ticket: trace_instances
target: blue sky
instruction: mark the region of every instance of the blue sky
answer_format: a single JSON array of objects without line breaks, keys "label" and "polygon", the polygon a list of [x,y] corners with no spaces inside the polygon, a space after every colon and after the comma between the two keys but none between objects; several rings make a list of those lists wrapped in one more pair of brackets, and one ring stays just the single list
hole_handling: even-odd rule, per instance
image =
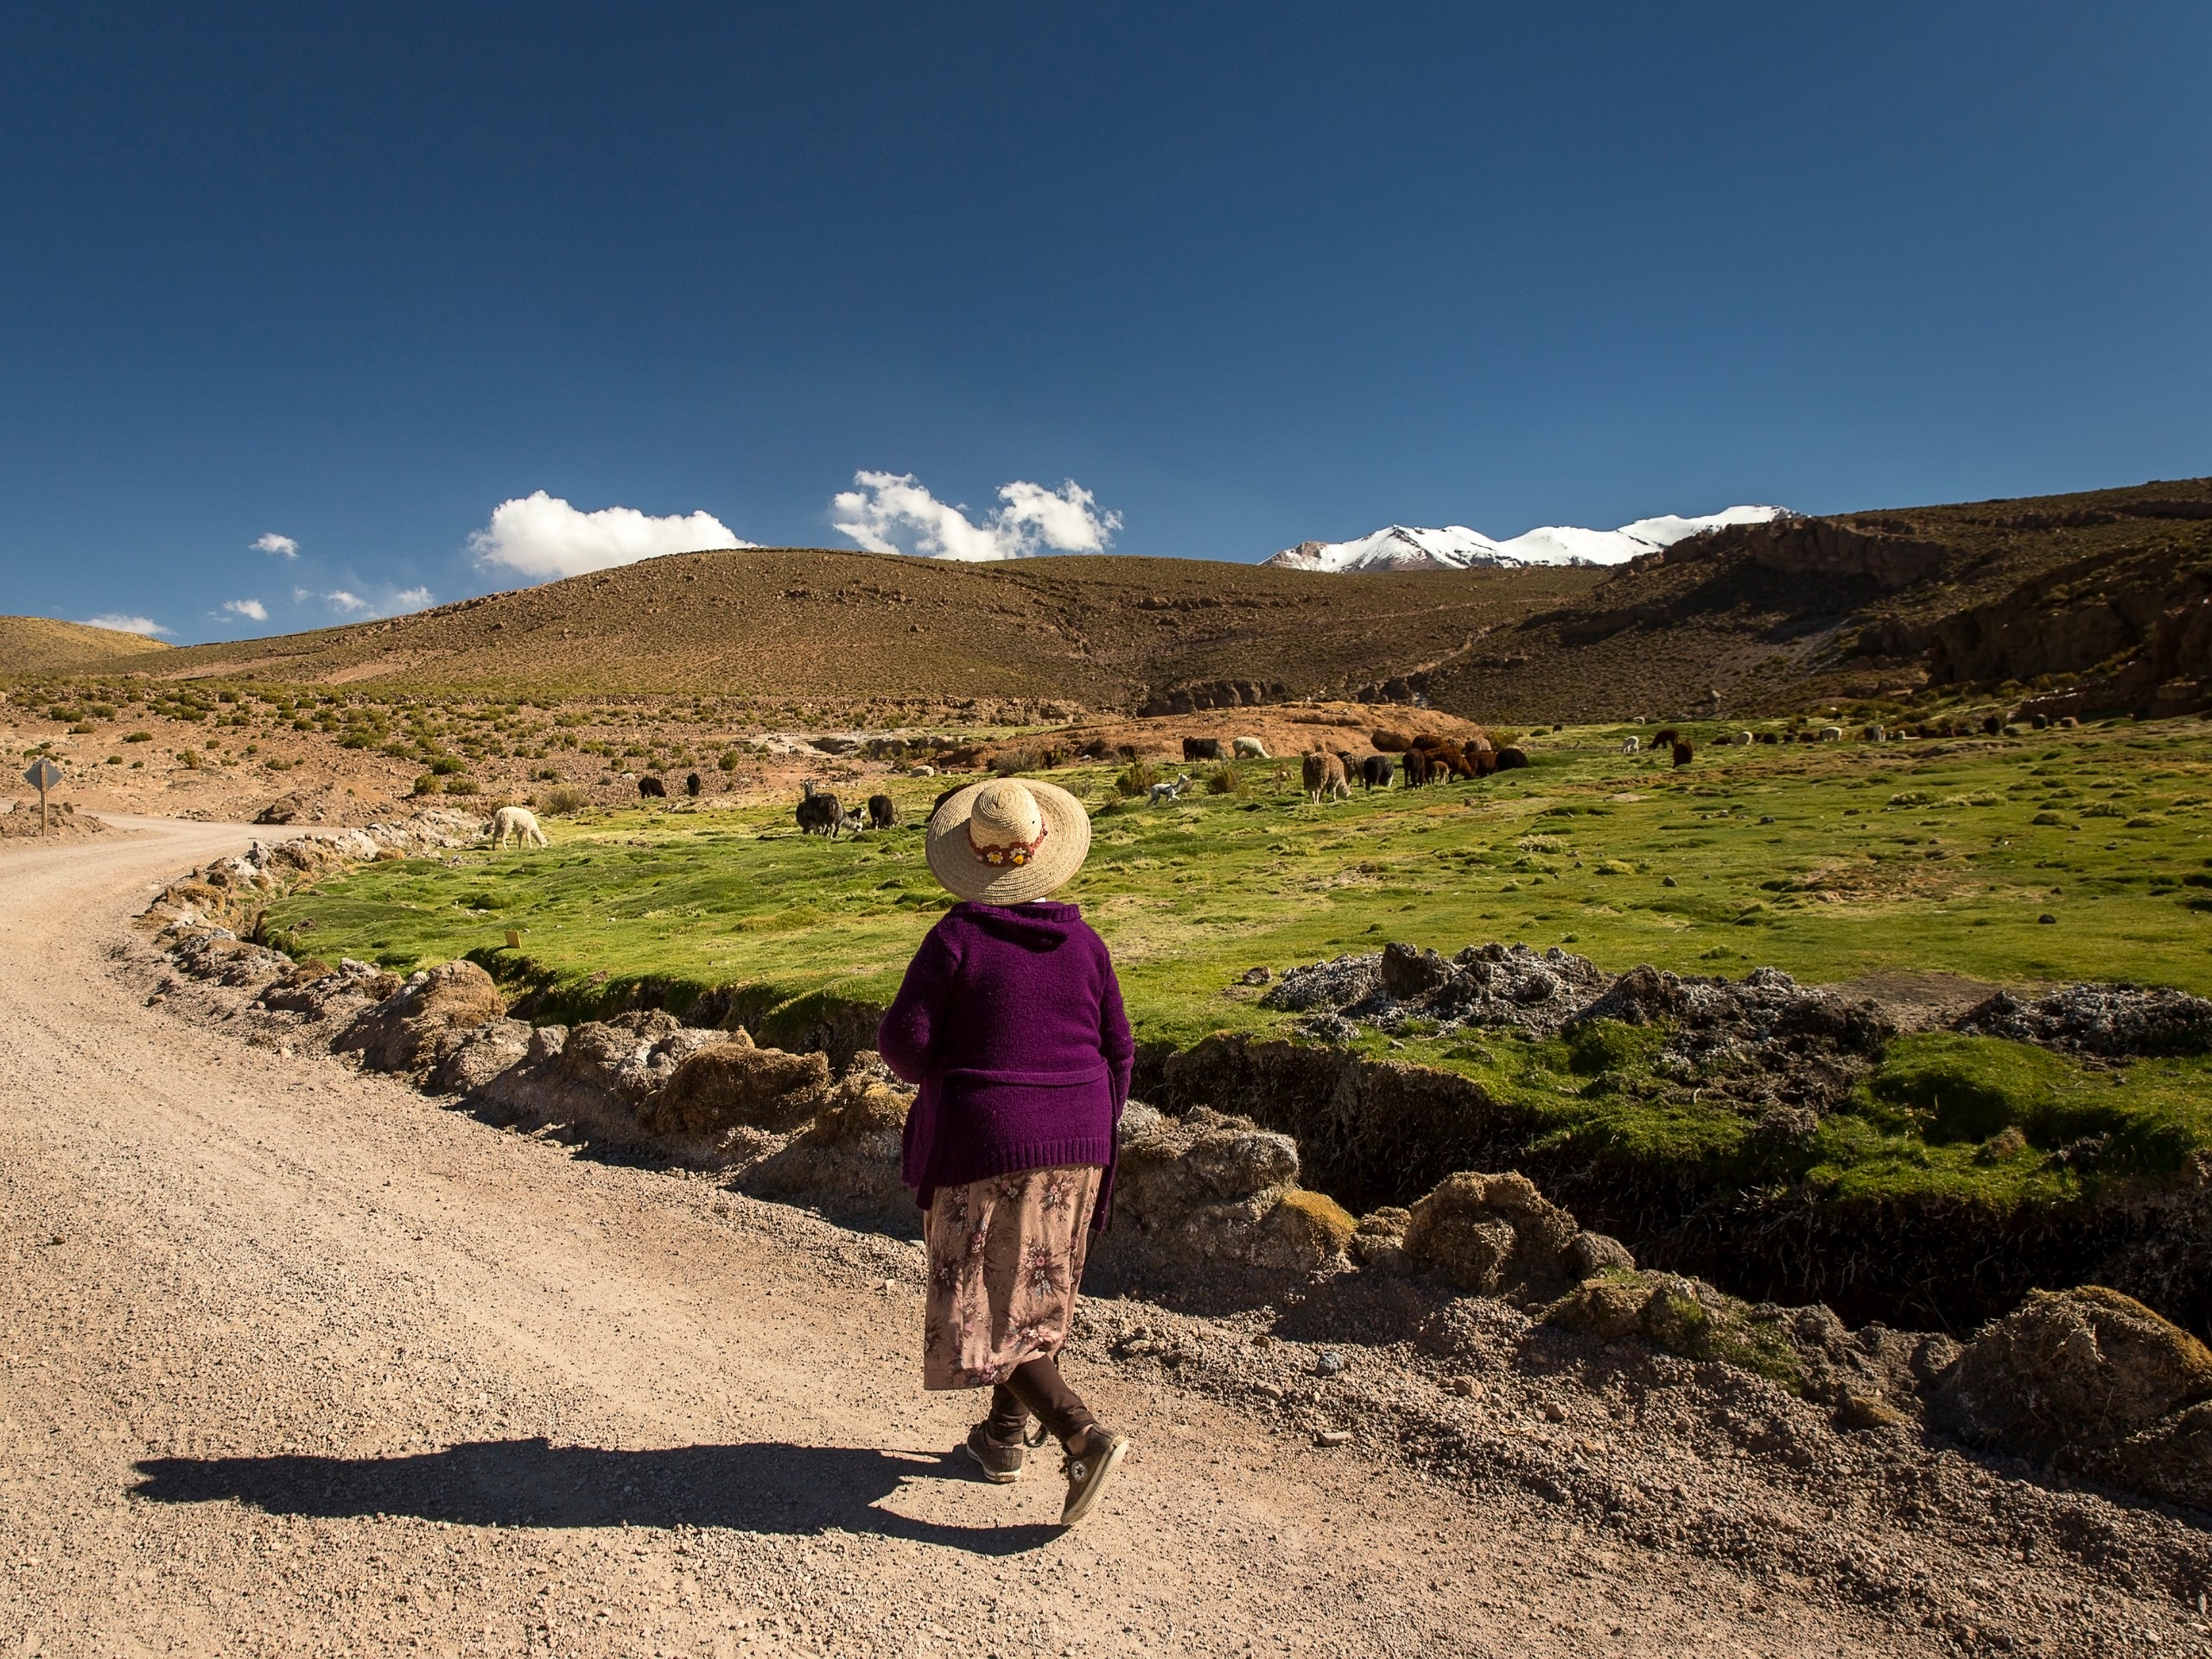
[{"label": "blue sky", "polygon": [[[2212,8],[1924,3],[1904,5],[1217,6],[10,7],[0,30],[0,611],[152,618],[181,640],[282,630],[378,609],[514,585],[528,561],[486,562],[495,508],[540,491],[585,511],[696,515],[760,543],[852,544],[830,503],[862,470],[917,480],[908,493],[1031,549],[1092,537],[1126,553],[1245,559],[1391,523],[1465,523],[1494,535],[1768,500],[1813,512],[2057,491],[2212,472]],[[863,518],[904,547],[926,525],[872,487]],[[1042,486],[1002,521],[1001,486]]]}]

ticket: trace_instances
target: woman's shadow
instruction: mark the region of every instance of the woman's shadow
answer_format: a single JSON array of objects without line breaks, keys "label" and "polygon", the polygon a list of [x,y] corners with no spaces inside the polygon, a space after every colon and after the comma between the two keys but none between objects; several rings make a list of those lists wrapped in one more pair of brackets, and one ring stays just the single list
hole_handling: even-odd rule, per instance
[{"label": "woman's shadow", "polygon": [[874,1534],[991,1555],[1010,1555],[1038,1548],[1061,1534],[1058,1525],[969,1526],[918,1521],[881,1505],[909,1479],[962,1478],[954,1457],[862,1448],[749,1443],[635,1451],[559,1446],[534,1439],[463,1443],[434,1453],[361,1459],[296,1455],[152,1459],[135,1465],[141,1478],[130,1495],[153,1502],[180,1503],[230,1499],[272,1513],[324,1517],[405,1515],[461,1524],[516,1527],[697,1527],[800,1536],[831,1529]]}]

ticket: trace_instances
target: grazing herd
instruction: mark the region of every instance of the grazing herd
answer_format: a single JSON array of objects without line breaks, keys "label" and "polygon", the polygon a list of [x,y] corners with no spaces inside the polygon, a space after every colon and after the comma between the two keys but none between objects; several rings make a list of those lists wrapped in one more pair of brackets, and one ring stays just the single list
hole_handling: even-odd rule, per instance
[{"label": "grazing herd", "polygon": [[[1344,750],[1316,747],[1300,756],[1301,782],[1306,798],[1314,805],[1348,799],[1355,777],[1364,791],[1392,787],[1394,772],[1407,789],[1480,779],[1529,765],[1526,752],[1515,745],[1497,746],[1480,732],[1461,738],[1380,728],[1370,734],[1376,753],[1359,758]],[[800,832],[835,840],[842,834],[889,830],[901,822],[895,802],[887,793],[872,794],[861,810],[848,810],[839,798],[807,780],[793,811]],[[1263,740],[1249,736],[1224,740],[1186,736],[1181,740],[1185,761],[1271,760]],[[495,846],[549,844],[534,812],[521,806],[501,806],[485,830]],[[1664,750],[1675,767],[1689,766],[1694,759],[1694,746],[1678,729],[1666,726],[1646,739],[1631,733],[1620,741],[1624,756]],[[1846,736],[1840,726],[1829,725],[1801,732],[1742,731],[1714,741],[1732,747],[1791,741],[1837,742]],[[1188,772],[1145,785],[1147,806],[1176,802],[1193,781]],[[640,799],[667,799],[669,791],[664,779],[648,773],[636,779]],[[706,791],[703,779],[694,771],[683,779],[685,794],[696,799]],[[1881,741],[1890,734],[1873,725],[1866,731],[1868,741]],[[939,794],[931,814],[962,786],[956,785]],[[929,776],[931,767],[912,767],[912,775]],[[1278,767],[1276,785],[1286,780]]]},{"label": "grazing herd", "polygon": [[864,810],[848,810],[836,794],[817,790],[811,779],[804,782],[802,797],[795,810],[796,821],[802,834],[818,834],[833,840],[844,831],[857,835],[871,830],[884,830],[896,827],[899,820],[895,802],[889,795],[879,792],[868,797]]},{"label": "grazing herd", "polygon": [[1528,765],[1527,753],[1515,746],[1497,747],[1480,733],[1462,741],[1427,733],[1410,735],[1385,728],[1371,734],[1376,753],[1358,758],[1344,750],[1315,749],[1302,756],[1302,780],[1306,796],[1314,804],[1348,798],[1350,780],[1356,776],[1364,791],[1391,787],[1395,772],[1407,788],[1418,788],[1459,779],[1478,779]]}]

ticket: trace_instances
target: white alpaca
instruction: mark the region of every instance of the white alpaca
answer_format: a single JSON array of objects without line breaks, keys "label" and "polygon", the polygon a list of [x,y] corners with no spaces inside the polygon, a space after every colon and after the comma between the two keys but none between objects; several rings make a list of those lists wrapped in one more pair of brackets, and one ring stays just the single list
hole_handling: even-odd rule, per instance
[{"label": "white alpaca", "polygon": [[550,843],[533,811],[523,807],[506,806],[496,810],[492,821],[491,830],[493,846],[503,849],[512,839],[526,845],[546,846]]},{"label": "white alpaca", "polygon": [[1147,805],[1156,805],[1163,800],[1173,802],[1178,800],[1180,791],[1192,782],[1188,773],[1179,775],[1173,783],[1156,783],[1148,787]]},{"label": "white alpaca", "polygon": [[1639,753],[1641,746],[1640,738],[1636,735],[1629,735],[1624,739],[1621,752],[1624,754],[1634,754]]}]

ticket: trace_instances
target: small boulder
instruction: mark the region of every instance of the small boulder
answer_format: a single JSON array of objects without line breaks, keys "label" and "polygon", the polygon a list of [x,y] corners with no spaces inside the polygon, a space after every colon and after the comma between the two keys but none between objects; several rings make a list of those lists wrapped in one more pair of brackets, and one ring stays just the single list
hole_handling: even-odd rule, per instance
[{"label": "small boulder", "polygon": [[368,1069],[389,1072],[423,1071],[435,1068],[458,1046],[460,1033],[505,1015],[505,1000],[488,974],[478,964],[462,958],[415,973],[392,996],[362,1013],[333,1046],[339,1052],[358,1052]]},{"label": "small boulder", "polygon": [[1452,966],[1433,950],[1421,950],[1406,943],[1392,942],[1383,947],[1379,970],[1382,985],[1392,996],[1404,1000],[1421,995],[1444,984],[1451,977]]},{"label": "small boulder", "polygon": [[1355,1223],[1351,1215],[1326,1194],[1295,1187],[1283,1194],[1254,1229],[1248,1257],[1254,1266],[1304,1272],[1312,1272],[1343,1256],[1355,1235]]},{"label": "small boulder", "polygon": [[1562,1253],[1580,1230],[1572,1216],[1548,1202],[1528,1179],[1517,1173],[1493,1175],[1465,1171],[1449,1177],[1412,1206],[1402,1244],[1409,1262],[1472,1294],[1495,1294],[1516,1281],[1560,1276]]},{"label": "small boulder", "polygon": [[874,1050],[856,1052],[825,1104],[817,1110],[805,1136],[809,1141],[825,1146],[855,1146],[876,1136],[898,1137],[914,1099],[915,1090],[889,1071]]},{"label": "small boulder", "polygon": [[749,1040],[736,1037],[694,1053],[679,1065],[639,1116],[640,1126],[652,1135],[715,1139],[734,1128],[784,1128],[801,1122],[824,1105],[831,1078],[828,1058],[820,1052],[795,1053],[753,1046]]},{"label": "small boulder", "polygon": [[1619,1341],[1639,1333],[1643,1312],[1650,1291],[1637,1281],[1604,1277],[1585,1281],[1548,1315],[1554,1322],[1567,1328],[1582,1330],[1609,1341]]},{"label": "small boulder", "polygon": [[1586,1281],[1611,1270],[1633,1271],[1637,1265],[1632,1253],[1624,1244],[1607,1235],[1583,1230],[1576,1235],[1561,1255],[1567,1273],[1577,1281]]},{"label": "small boulder", "polygon": [[502,1018],[461,1033],[458,1044],[430,1075],[427,1086],[434,1093],[470,1096],[526,1058],[530,1052],[531,1029],[525,1021]]},{"label": "small boulder", "polygon": [[1170,1117],[1134,1101],[1123,1114],[1116,1176],[1116,1205],[1147,1230],[1178,1225],[1204,1205],[1245,1200],[1295,1185],[1299,1171],[1297,1147],[1292,1138],[1261,1130],[1248,1120],[1199,1108],[1183,1118]]},{"label": "small boulder", "polygon": [[1634,967],[1620,976],[1605,992],[1576,1014],[1577,1023],[1609,1019],[1633,1026],[1647,1026],[1677,1014],[1681,1000],[1676,977],[1646,964]]},{"label": "small boulder", "polygon": [[2059,1292],[2033,1291],[2018,1310],[1980,1332],[1934,1386],[1931,1407],[1937,1421],[1969,1440],[2040,1458],[2062,1452],[2114,1449],[2173,1413],[2212,1398],[2212,1350],[2133,1298],[2103,1287],[2086,1286]]},{"label": "small boulder", "polygon": [[1399,1206],[1384,1206],[1358,1218],[1350,1248],[1353,1258],[1363,1268],[1382,1273],[1403,1274],[1410,1268],[1403,1248],[1403,1236],[1410,1217],[1410,1211]]}]

